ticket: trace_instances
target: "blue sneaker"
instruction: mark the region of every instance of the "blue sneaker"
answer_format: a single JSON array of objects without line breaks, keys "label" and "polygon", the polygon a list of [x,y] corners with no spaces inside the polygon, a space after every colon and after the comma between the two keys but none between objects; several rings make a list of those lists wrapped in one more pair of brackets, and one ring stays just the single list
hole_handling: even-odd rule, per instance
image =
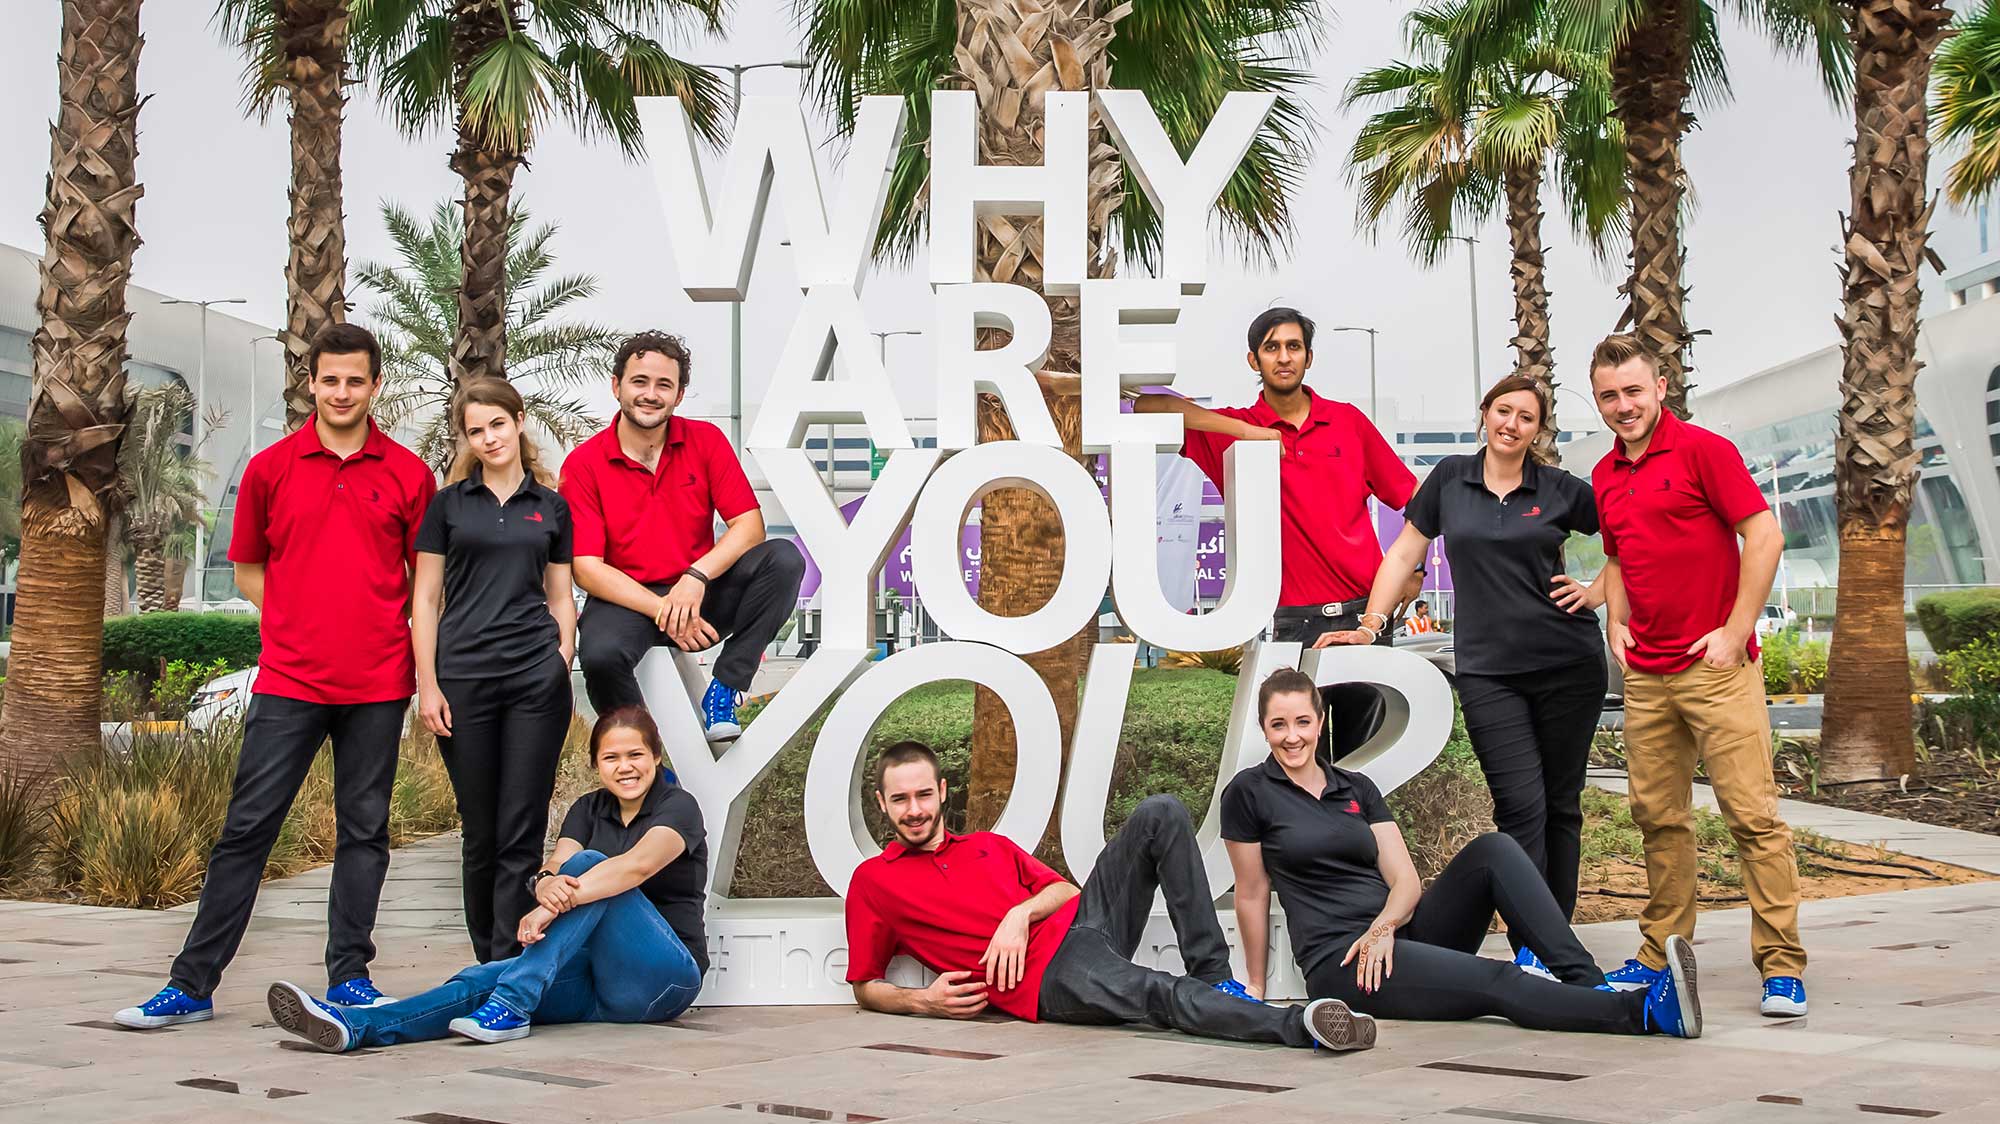
[{"label": "blue sneaker", "polygon": [[1244,984],[1231,977],[1213,985],[1216,990],[1234,998],[1254,1003],[1263,1003],[1260,999],[1250,994]]},{"label": "blue sneaker", "polygon": [[1807,1013],[1807,1001],[1802,979],[1792,976],[1775,976],[1765,980],[1760,1008],[1763,1016],[1777,1018],[1804,1017]]},{"label": "blue sneaker", "polygon": [[1532,950],[1524,946],[1516,954],[1512,963],[1524,973],[1554,982],[1560,982],[1557,977]]},{"label": "blue sneaker", "polygon": [[1662,970],[1651,968],[1636,959],[1628,959],[1623,966],[1606,974],[1606,983],[1611,990],[1622,991],[1649,990],[1663,974]]},{"label": "blue sneaker", "polygon": [[120,1025],[135,1029],[149,1029],[213,1019],[214,1011],[212,1000],[192,997],[176,987],[168,985],[147,1001],[137,1006],[122,1009],[114,1013],[113,1020]]},{"label": "blue sneaker", "polygon": [[394,1002],[394,998],[386,996],[377,989],[368,977],[356,977],[328,990],[325,997],[326,1001],[337,1006],[352,1007],[378,1007]]},{"label": "blue sneaker", "polygon": [[703,717],[706,740],[713,742],[733,739],[741,736],[742,728],[736,721],[736,707],[741,698],[739,694],[717,680],[712,680],[702,700]]},{"label": "blue sneaker", "polygon": [[531,1023],[496,999],[490,998],[469,1016],[457,1018],[449,1023],[448,1028],[451,1033],[483,1043],[496,1043],[527,1037],[531,1031]]},{"label": "blue sneaker", "polygon": [[356,1037],[337,1007],[316,997],[294,984],[282,981],[272,984],[267,993],[267,1005],[274,1020],[279,1027],[305,1040],[320,1050],[331,1053],[344,1052],[354,1047]]},{"label": "blue sneaker", "polygon": [[1676,934],[1667,939],[1668,968],[1661,972],[1647,995],[1644,1011],[1647,1026],[1657,1032],[1680,1038],[1692,1039],[1701,1037],[1703,1020],[1697,989],[1695,956],[1689,943]]}]

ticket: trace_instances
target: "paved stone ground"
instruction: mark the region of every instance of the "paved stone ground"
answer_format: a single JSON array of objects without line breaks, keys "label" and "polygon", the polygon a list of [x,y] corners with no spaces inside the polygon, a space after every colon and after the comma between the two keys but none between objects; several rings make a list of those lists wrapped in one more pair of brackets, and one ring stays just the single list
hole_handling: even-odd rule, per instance
[{"label": "paved stone ground", "polygon": [[[1697,1042],[1527,1032],[1498,1021],[1451,1024],[1385,1023],[1377,1050],[1342,1056],[1215,1043],[1147,1029],[1035,1026],[996,1018],[952,1024],[863,1013],[847,1008],[696,1008],[671,1025],[546,1027],[527,1040],[490,1047],[449,1041],[327,1057],[270,1027],[262,992],[272,978],[318,983],[325,875],[318,871],[266,887],[259,915],[217,998],[221,1014],[214,1023],[142,1033],[115,1028],[108,1013],[152,993],[183,936],[188,914],[0,902],[0,1121],[412,1121],[421,1124],[561,1124],[572,1121],[676,1120],[748,1124],[757,1119],[1045,1122],[1254,1120],[1266,1124],[1327,1120],[1599,1124],[1865,1121],[1899,1117],[1987,1123],[2000,1120],[2000,882],[1805,903],[1814,1014],[1790,1023],[1758,1018],[1744,910],[1703,914],[1698,939],[1709,1035]],[[448,837],[397,852],[378,936],[377,982],[404,995],[443,979],[464,959],[456,911],[456,841]],[[1581,930],[1602,963],[1631,955],[1632,924],[1610,923]]]}]

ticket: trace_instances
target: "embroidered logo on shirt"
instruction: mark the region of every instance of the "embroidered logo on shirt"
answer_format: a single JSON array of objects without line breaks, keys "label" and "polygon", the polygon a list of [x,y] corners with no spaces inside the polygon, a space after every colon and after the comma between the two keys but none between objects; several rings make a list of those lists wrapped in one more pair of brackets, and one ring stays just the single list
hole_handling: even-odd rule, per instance
[{"label": "embroidered logo on shirt", "polygon": [[1543,510],[1537,505],[1525,513],[1521,516],[1525,518],[1539,516]]},{"label": "embroidered logo on shirt", "polygon": [[1361,814],[1361,808],[1357,800],[1350,800],[1347,805],[1346,812],[1350,814]]},{"label": "embroidered logo on shirt", "polygon": [[524,516],[525,521],[539,522],[543,522],[543,516],[541,512],[537,511]]}]

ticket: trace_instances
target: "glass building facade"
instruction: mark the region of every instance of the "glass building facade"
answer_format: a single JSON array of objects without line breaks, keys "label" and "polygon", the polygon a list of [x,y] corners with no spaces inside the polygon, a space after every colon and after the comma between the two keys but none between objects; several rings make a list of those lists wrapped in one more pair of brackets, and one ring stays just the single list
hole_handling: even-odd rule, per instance
[{"label": "glass building facade", "polygon": [[[1836,585],[1839,542],[1834,493],[1836,419],[1832,412],[1818,412],[1731,434],[1759,486],[1772,498],[1784,532],[1789,582],[1795,588]],[[1968,470],[1989,471],[1993,466],[1954,462],[1953,455],[1920,411],[1915,424],[1921,471],[1910,516],[1906,550],[1906,584],[1918,586],[1983,584],[1987,580],[1980,537],[1955,473]],[[1988,430],[1991,435],[2000,416],[2000,371],[1996,368],[1987,395]],[[2000,465],[2000,436],[1992,436],[1992,465]]]}]

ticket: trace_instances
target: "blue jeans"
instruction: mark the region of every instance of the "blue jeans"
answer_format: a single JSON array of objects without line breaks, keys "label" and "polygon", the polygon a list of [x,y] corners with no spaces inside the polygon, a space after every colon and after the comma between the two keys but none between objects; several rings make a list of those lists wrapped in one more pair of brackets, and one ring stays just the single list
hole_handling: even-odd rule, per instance
[{"label": "blue jeans", "polygon": [[[694,958],[651,902],[636,888],[615,896],[575,907],[552,921],[541,941],[526,947],[519,957],[469,966],[439,987],[381,1007],[341,1009],[340,1015],[354,1033],[352,1049],[446,1038],[451,1020],[467,1016],[492,997],[536,1023],[593,1022],[657,1022],[672,1019],[693,1003],[702,980]],[[607,857],[588,849],[569,858],[560,871],[578,877]]]}]

